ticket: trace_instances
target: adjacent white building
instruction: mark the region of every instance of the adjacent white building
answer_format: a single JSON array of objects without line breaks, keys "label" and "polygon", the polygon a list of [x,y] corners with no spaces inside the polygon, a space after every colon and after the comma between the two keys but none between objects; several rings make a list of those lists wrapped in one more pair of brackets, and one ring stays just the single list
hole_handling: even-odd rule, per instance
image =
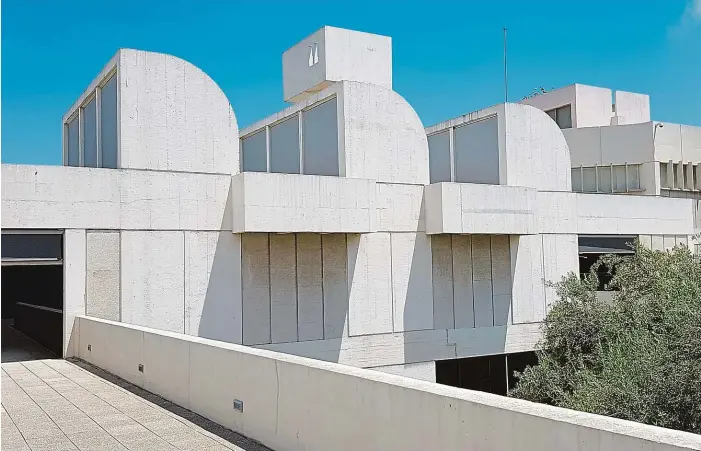
[{"label": "adjacent white building", "polygon": [[[611,112],[611,91],[577,85],[534,98],[526,104],[503,103],[426,128],[410,104],[392,89],[391,38],[326,26],[283,53],[283,86],[289,107],[240,131],[230,101],[210,77],[192,64],[174,56],[127,49],[118,52],[64,116],[63,167],[2,164],[3,289],[22,280],[41,280],[43,266],[62,267],[62,283],[41,288],[63,292],[61,308],[21,299],[17,318],[61,318],[63,354],[74,355],[73,318],[81,314],[427,379],[463,384],[455,379],[460,363],[435,365],[439,361],[533,351],[539,337],[539,326],[556,294],[548,283],[579,269],[580,248],[639,236],[661,249],[687,243],[698,228],[695,199],[699,192],[700,135],[698,128],[651,122],[647,96],[616,92],[616,109]],[[51,252],[38,243],[48,236],[61,236]],[[623,191],[629,196],[596,194]]]}]

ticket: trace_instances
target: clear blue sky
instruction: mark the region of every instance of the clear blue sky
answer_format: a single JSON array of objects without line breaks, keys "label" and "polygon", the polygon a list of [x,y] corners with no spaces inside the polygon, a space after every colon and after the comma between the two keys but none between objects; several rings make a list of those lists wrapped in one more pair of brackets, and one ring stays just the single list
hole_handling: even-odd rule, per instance
[{"label": "clear blue sky", "polygon": [[412,104],[427,125],[503,101],[502,26],[509,27],[509,99],[520,99],[537,86],[558,87],[576,82],[651,94],[653,119],[701,125],[701,0],[453,1],[386,0],[325,1],[105,0],[6,0],[2,2],[2,162],[60,164],[62,115],[120,46],[169,53],[190,61],[212,76],[229,97],[242,127],[282,109],[281,55],[284,50],[325,24],[393,36],[394,88]]}]

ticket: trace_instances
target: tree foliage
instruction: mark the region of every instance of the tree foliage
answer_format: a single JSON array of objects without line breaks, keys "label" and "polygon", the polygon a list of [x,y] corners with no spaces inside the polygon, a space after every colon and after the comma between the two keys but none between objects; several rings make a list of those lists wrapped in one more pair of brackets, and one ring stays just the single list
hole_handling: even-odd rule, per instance
[{"label": "tree foliage", "polygon": [[[701,262],[684,246],[667,252],[653,251],[635,243],[635,256],[625,257],[603,256],[583,280],[572,273],[556,284],[558,299],[544,321],[537,366],[526,368],[511,395],[528,400],[701,434]],[[598,300],[595,289],[598,285],[596,270],[602,264],[614,269],[610,287],[617,290],[610,301]]]}]

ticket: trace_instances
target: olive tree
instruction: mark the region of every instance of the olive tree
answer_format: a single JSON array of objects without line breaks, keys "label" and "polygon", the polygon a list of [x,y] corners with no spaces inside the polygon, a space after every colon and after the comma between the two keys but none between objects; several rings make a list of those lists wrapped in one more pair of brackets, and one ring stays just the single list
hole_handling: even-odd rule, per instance
[{"label": "olive tree", "polygon": [[[518,374],[519,382],[509,395],[533,401],[701,434],[701,262],[685,247],[677,247],[670,251],[652,251],[635,242],[633,256],[624,257],[608,255],[601,258],[583,279],[572,273],[556,284],[558,297],[545,319],[538,354],[538,364]],[[611,301],[598,300],[595,289],[598,285],[596,270],[602,264],[612,272],[610,287],[616,290]]]}]

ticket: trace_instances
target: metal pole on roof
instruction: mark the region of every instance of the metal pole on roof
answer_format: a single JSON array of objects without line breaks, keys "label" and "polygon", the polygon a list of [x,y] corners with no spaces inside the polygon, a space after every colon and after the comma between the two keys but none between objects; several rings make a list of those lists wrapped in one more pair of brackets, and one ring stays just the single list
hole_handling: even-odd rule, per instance
[{"label": "metal pole on roof", "polygon": [[505,103],[508,102],[508,84],[507,61],[507,29],[505,26],[503,29],[503,35],[504,57],[504,87]]}]

